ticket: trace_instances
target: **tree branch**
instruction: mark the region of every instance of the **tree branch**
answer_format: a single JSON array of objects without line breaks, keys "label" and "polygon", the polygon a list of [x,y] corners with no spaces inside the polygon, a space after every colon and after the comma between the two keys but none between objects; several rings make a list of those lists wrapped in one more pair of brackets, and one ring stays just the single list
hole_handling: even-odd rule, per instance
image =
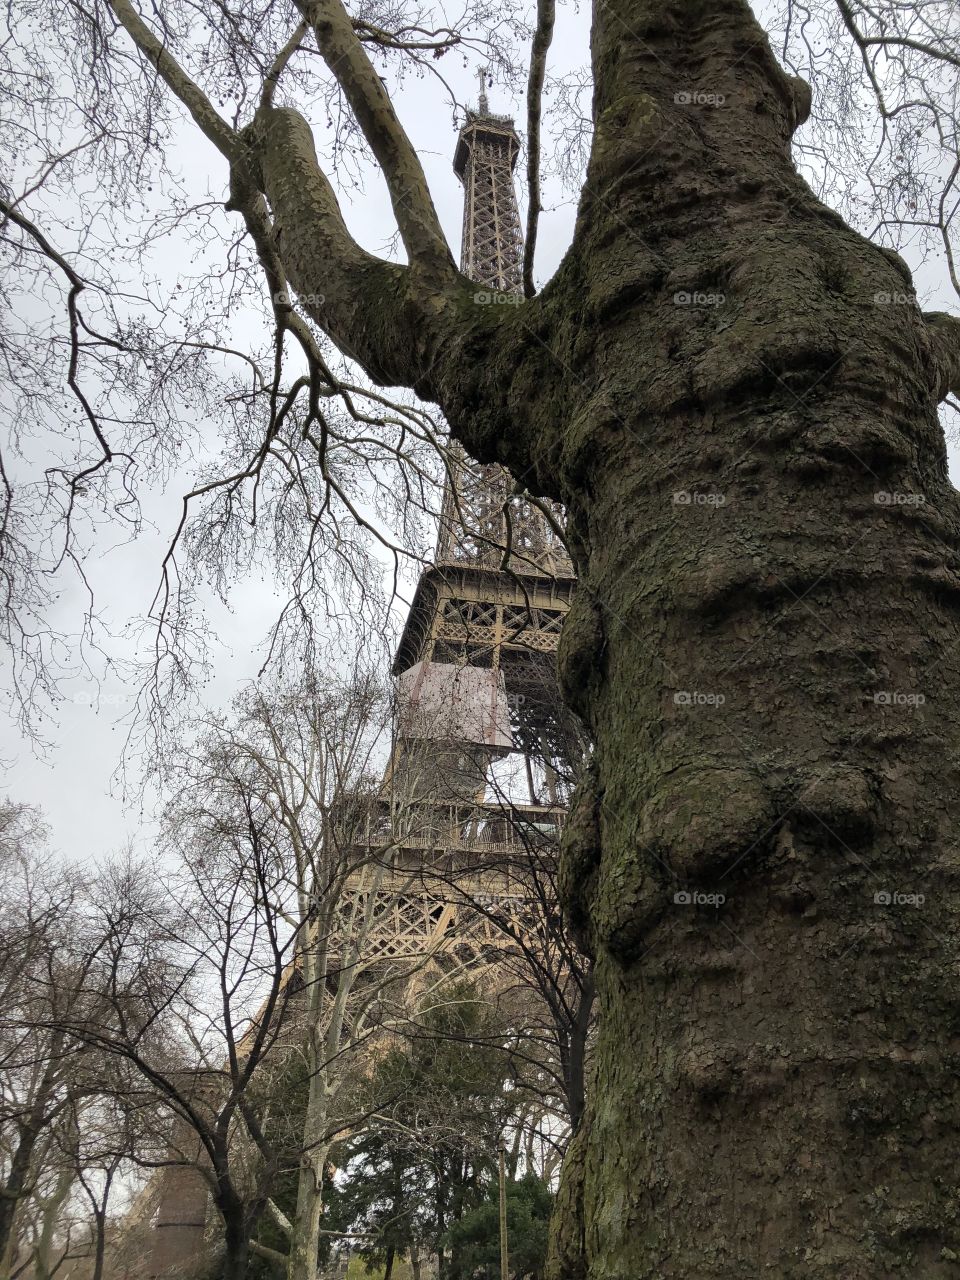
[{"label": "tree branch", "polygon": [[547,55],[552,39],[555,21],[555,0],[538,0],[536,28],[532,44],[527,96],[527,169],[528,205],[522,276],[525,297],[532,297],[535,292],[533,271],[539,216],[542,209],[540,179],[540,136],[542,97]]},{"label": "tree branch", "polygon": [[250,1239],[247,1244],[252,1253],[282,1268],[285,1275],[290,1260],[288,1256],[266,1246],[254,1239]]},{"label": "tree branch", "polygon": [[128,0],[106,0],[113,13],[141,52],[153,65],[162,79],[186,108],[201,131],[231,163],[239,162],[245,157],[237,134],[217,112],[202,90],[186,73],[136,12]]},{"label": "tree branch", "polygon": [[[413,289],[409,268],[389,263],[366,252],[354,240],[344,223],[334,190],[319,166],[310,125],[298,112],[288,108],[261,108],[250,137],[261,184],[275,216],[271,228],[254,189],[244,186],[244,171],[237,167],[231,206],[251,214],[258,223],[258,245],[281,264],[306,310],[347,355],[358,361],[372,378],[385,385],[415,384],[422,369],[432,366],[440,344],[456,330],[442,291],[423,287],[422,277]],[[451,283],[460,279],[452,265]]]},{"label": "tree branch", "polygon": [[307,22],[301,22],[295,29],[271,66],[265,79],[261,99],[262,105],[271,106],[276,88],[279,79],[291,59],[300,48],[304,37],[307,33],[308,27]]},{"label": "tree branch", "polygon": [[456,268],[439,221],[420,160],[401,124],[384,86],[355,31],[351,20],[338,0],[297,0],[298,7],[313,28],[321,55],[343,89],[355,117],[385,176],[397,224],[412,267],[416,270],[424,269],[451,278],[456,275]]},{"label": "tree branch", "polygon": [[960,397],[960,318],[941,312],[928,312],[923,314],[940,373],[940,382],[938,390],[938,398],[941,402],[950,394]]},{"label": "tree branch", "polygon": [[271,1217],[280,1230],[289,1238],[293,1236],[293,1226],[290,1220],[283,1212],[272,1198],[268,1197],[266,1201],[266,1208]]}]

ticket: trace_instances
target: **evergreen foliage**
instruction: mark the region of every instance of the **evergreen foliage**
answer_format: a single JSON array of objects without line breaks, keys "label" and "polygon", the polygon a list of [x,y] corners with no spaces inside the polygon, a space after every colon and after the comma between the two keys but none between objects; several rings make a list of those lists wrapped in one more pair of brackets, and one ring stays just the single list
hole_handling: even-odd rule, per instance
[{"label": "evergreen foliage", "polygon": [[[530,1172],[518,1180],[506,1183],[507,1230],[509,1250],[510,1273],[513,1280],[541,1280],[546,1257],[549,1220],[554,1198],[545,1182]],[[448,1238],[453,1252],[459,1256],[462,1280],[499,1280],[500,1241],[499,1236],[499,1189],[494,1187],[484,1201],[468,1212],[449,1229]]]}]

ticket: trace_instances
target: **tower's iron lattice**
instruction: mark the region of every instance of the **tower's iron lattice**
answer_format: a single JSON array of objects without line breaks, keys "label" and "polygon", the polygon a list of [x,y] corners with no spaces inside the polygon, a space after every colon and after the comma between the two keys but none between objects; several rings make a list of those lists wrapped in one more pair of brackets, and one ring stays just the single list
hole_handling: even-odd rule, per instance
[{"label": "tower's iron lattice", "polygon": [[[394,661],[401,713],[389,782],[396,792],[415,795],[415,777],[424,787],[424,804],[412,806],[419,848],[401,861],[421,868],[423,891],[403,943],[415,952],[474,954],[480,966],[494,959],[504,937],[467,903],[478,895],[517,916],[525,910],[522,857],[531,844],[556,844],[564,813],[562,775],[575,755],[569,717],[561,710],[556,681],[555,658],[561,626],[575,585],[572,566],[561,536],[560,510],[516,491],[514,479],[498,465],[479,465],[459,449],[442,501],[435,563],[422,572]],[[520,295],[523,245],[513,175],[520,144],[511,119],[491,113],[481,92],[478,111],[469,111],[457,141],[453,166],[465,192],[461,268],[477,285],[476,305],[503,305],[506,295]],[[509,756],[525,785],[526,797],[490,795],[493,763]],[[384,937],[384,947],[395,949],[397,939]]]}]

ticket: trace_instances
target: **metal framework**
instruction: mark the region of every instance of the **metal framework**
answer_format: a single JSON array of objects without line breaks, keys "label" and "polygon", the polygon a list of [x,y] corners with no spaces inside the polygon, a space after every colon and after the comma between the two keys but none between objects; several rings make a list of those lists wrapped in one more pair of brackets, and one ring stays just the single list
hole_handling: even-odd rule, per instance
[{"label": "metal framework", "polygon": [[512,573],[572,577],[572,564],[559,532],[563,514],[555,503],[537,500],[518,492],[516,484],[508,472],[495,464],[477,464],[458,447],[453,450],[452,483],[446,484],[440,516],[436,558],[437,564],[454,566],[463,565],[496,569],[509,569]]},{"label": "metal framework", "polygon": [[[468,909],[471,897],[496,901],[516,924],[529,909],[521,869],[530,844],[556,844],[565,811],[557,772],[574,757],[569,718],[561,707],[555,673],[555,652],[576,579],[561,534],[562,512],[556,507],[517,493],[514,479],[500,466],[478,464],[458,448],[442,500],[435,562],[421,575],[393,664],[401,706],[398,737],[385,785],[409,793],[413,774],[422,782],[423,801],[415,806],[405,871],[417,861],[418,892],[404,897],[396,914],[398,935],[385,930],[380,945],[392,954],[473,955],[477,970],[495,965],[497,947],[504,945],[486,914]],[[490,113],[482,91],[477,111],[469,111],[458,138],[453,166],[465,189],[461,268],[479,287],[477,305],[499,305],[521,290],[522,236],[512,173],[521,146],[511,118]],[[485,797],[493,761],[510,754],[521,758],[528,791],[525,803],[488,803]],[[425,778],[424,757],[432,762]]]},{"label": "metal framework", "polygon": [[[572,566],[558,531],[562,513],[550,503],[538,504],[517,492],[511,475],[499,466],[477,464],[460,449],[455,450],[452,483],[447,483],[441,512],[436,563],[510,570],[519,574],[543,574],[572,579]],[[479,286],[476,305],[502,305],[521,296],[523,241],[512,173],[521,147],[511,118],[489,113],[485,93],[481,92],[478,111],[469,111],[458,138],[453,167],[465,190],[461,256],[462,272]]]},{"label": "metal framework", "polygon": [[[384,801],[382,824],[369,832],[364,846],[373,852],[382,847],[387,868],[376,883],[381,915],[365,947],[366,966],[381,958],[391,966],[410,965],[413,989],[424,979],[424,959],[429,973],[455,965],[457,973],[478,979],[495,966],[506,942],[496,917],[504,914],[513,928],[524,922],[536,905],[522,870],[531,852],[551,858],[562,830],[565,811],[561,805],[430,800],[414,807],[404,817],[405,831],[398,833]],[[344,901],[345,914],[353,904]]]},{"label": "metal framework", "polygon": [[466,121],[460,132],[454,159],[454,170],[463,183],[465,193],[461,261],[461,269],[468,278],[490,290],[511,293],[520,291],[523,245],[519,214],[513,183],[513,169],[521,146],[511,118],[488,112],[485,95],[481,94],[478,112],[468,111]]}]

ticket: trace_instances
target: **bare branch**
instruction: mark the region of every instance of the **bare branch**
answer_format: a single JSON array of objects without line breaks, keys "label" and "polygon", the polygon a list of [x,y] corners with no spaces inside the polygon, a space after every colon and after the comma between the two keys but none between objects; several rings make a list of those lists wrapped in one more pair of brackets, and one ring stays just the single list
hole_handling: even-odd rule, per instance
[{"label": "bare branch", "polygon": [[522,274],[525,297],[532,297],[536,293],[533,274],[539,218],[542,206],[540,167],[542,100],[548,50],[552,40],[555,22],[555,0],[537,0],[537,22],[532,45],[527,94],[527,171],[528,205]]},{"label": "bare branch", "polygon": [[321,54],[340,84],[387,181],[396,220],[412,267],[419,272],[450,279],[455,275],[455,265],[441,227],[420,161],[400,123],[393,105],[339,0],[298,0],[300,9],[313,28]]}]

